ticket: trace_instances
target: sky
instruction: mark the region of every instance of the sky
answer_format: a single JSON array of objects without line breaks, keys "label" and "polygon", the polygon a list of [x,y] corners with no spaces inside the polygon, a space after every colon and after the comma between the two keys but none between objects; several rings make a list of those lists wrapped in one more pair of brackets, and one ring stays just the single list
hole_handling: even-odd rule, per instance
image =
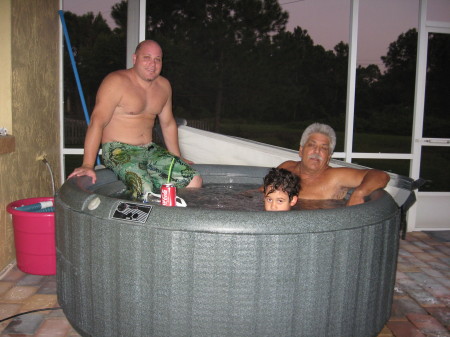
[{"label": "sky", "polygon": [[[382,68],[381,56],[386,56],[390,42],[396,41],[400,34],[418,26],[419,0],[360,0],[359,10],[360,14],[357,57],[358,64],[365,66],[369,64],[376,64]],[[284,11],[288,11],[290,16],[287,28],[291,31],[298,26],[307,31],[315,44],[320,44],[327,50],[331,50],[341,41],[348,43],[349,39],[349,22],[350,0],[278,0]],[[100,12],[110,25],[114,27],[114,23],[110,16],[111,7],[120,0],[63,0],[63,10],[70,11],[79,15],[90,11],[96,14]],[[450,22],[450,0],[428,0],[428,20]]]},{"label": "sky", "polygon": [[92,12],[96,14],[101,11],[103,17],[107,21],[110,26],[114,26],[114,21],[111,17],[110,12],[111,14],[111,7],[117,3],[121,0],[63,0],[63,10],[72,12],[78,15],[84,14],[88,12]]}]

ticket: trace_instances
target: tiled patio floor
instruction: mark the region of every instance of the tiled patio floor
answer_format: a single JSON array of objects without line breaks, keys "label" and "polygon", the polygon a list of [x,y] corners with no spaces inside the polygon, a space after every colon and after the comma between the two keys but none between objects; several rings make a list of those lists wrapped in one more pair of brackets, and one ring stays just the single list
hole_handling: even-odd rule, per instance
[{"label": "tiled patio floor", "polygon": [[[399,254],[397,276],[392,314],[390,319],[378,337],[450,337],[450,242],[444,242],[437,240],[422,232],[407,233],[406,240],[401,241]],[[56,282],[54,276],[40,276],[26,274],[14,267],[0,278],[0,320],[18,313],[39,309],[58,307],[56,292]],[[80,336],[69,324],[62,311],[61,309],[27,314],[0,323],[0,336],[21,337],[35,336],[40,337],[71,337]]]}]

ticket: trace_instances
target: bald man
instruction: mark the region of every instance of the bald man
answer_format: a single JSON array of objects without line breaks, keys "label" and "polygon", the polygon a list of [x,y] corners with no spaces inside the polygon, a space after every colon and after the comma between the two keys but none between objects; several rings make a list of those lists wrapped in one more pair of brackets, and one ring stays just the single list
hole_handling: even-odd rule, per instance
[{"label": "bald man", "polygon": [[[133,56],[133,68],[116,71],[111,73],[105,77],[98,90],[95,105],[85,139],[83,163],[81,167],[75,169],[68,178],[76,176],[89,176],[95,184],[96,178],[94,167],[99,146],[102,145],[102,156],[106,167],[112,169],[132,193],[133,198],[141,199],[149,192],[158,192],[162,184],[166,182],[169,168],[174,159],[174,164],[171,175],[171,182],[177,187],[201,187],[202,180],[198,173],[189,165],[192,163],[182,158],[178,142],[178,128],[172,112],[172,90],[169,81],[161,76],[163,53],[159,44],[151,40],[145,40],[138,45]],[[158,117],[167,150],[153,143],[152,132],[156,117]]]}]

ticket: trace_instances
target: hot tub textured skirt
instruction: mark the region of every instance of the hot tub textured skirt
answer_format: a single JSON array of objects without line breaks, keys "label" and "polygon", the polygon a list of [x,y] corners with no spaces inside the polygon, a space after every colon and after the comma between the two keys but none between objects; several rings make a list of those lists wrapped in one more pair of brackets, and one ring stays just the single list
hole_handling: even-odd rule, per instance
[{"label": "hot tub textured skirt", "polygon": [[[96,188],[84,189],[81,179],[71,179],[63,185],[56,199],[58,299],[68,319],[82,336],[124,336],[128,337],[161,336],[296,336],[314,337],[325,336],[376,336],[389,317],[392,300],[398,247],[399,211],[391,197],[382,190],[371,201],[363,205],[331,210],[278,212],[237,212],[154,206],[145,224],[136,224],[109,218],[117,200],[101,194]],[[216,169],[199,165],[202,176],[208,182],[208,173],[213,172],[211,181],[261,179],[267,169],[237,169],[243,177],[224,175],[217,179]],[[107,173],[100,190],[114,190],[119,184]],[[104,207],[90,211],[87,206],[97,196]]]}]

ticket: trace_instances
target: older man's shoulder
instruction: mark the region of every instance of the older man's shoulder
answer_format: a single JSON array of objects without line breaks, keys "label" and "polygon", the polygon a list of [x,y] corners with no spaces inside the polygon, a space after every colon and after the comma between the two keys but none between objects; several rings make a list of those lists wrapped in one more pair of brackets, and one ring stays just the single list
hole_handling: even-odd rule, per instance
[{"label": "older man's shoulder", "polygon": [[287,161],[286,161],[280,164],[277,168],[281,168],[285,169],[289,171],[293,171],[297,166],[299,162],[291,160]]},{"label": "older man's shoulder", "polygon": [[328,172],[331,174],[341,175],[345,175],[358,172],[361,171],[360,169],[348,167],[333,167],[329,166],[329,168]]},{"label": "older man's shoulder", "polygon": [[346,167],[335,167],[328,170],[328,174],[334,179],[341,182],[348,181],[358,180],[358,181],[363,178],[366,173],[367,173],[368,169],[361,169]]}]

